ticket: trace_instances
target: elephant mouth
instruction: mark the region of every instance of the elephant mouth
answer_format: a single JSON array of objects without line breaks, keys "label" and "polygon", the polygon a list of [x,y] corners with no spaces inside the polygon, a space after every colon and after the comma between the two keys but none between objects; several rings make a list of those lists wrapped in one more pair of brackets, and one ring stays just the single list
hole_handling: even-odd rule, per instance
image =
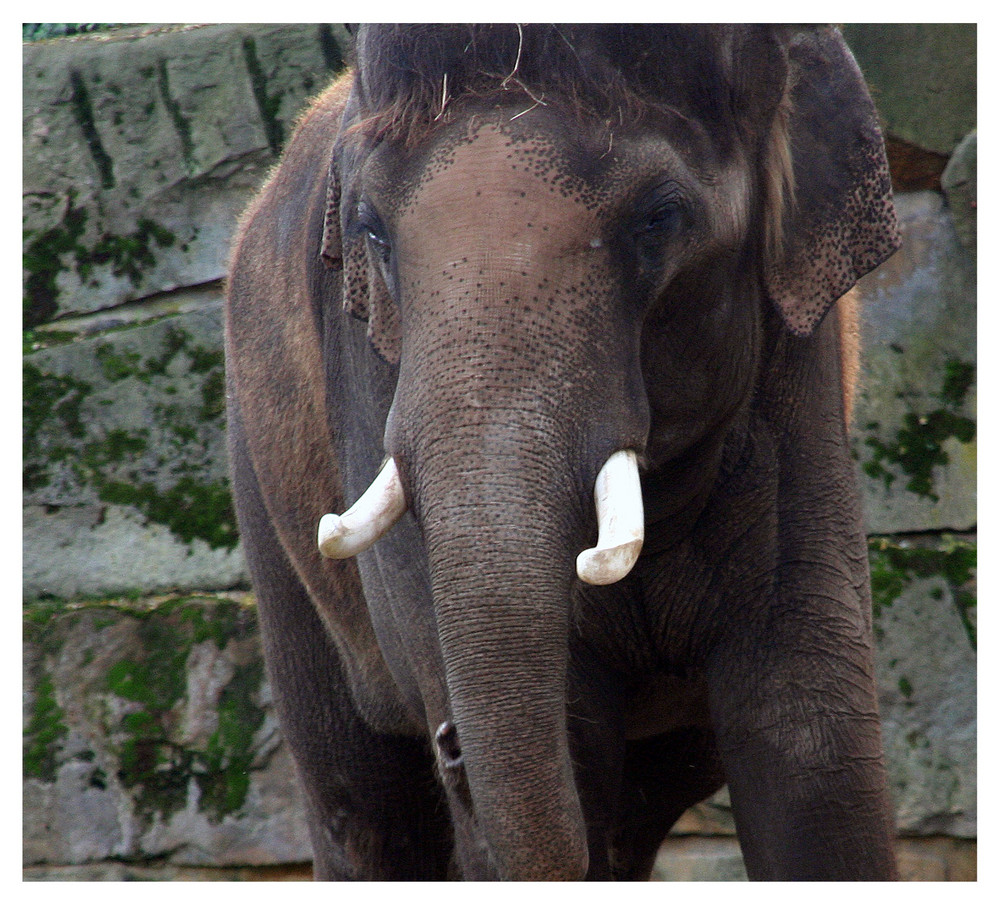
[{"label": "elephant mouth", "polygon": [[[576,561],[577,574],[583,582],[594,585],[609,585],[621,580],[631,571],[641,551],[644,538],[643,502],[636,453],[631,450],[620,450],[610,456],[598,474],[594,490],[598,529],[598,544],[581,552]],[[336,559],[352,557],[366,550],[391,530],[407,509],[404,490],[395,461],[388,457],[369,487],[353,506],[343,514],[327,514],[320,520],[318,532],[319,551],[326,557]]]}]

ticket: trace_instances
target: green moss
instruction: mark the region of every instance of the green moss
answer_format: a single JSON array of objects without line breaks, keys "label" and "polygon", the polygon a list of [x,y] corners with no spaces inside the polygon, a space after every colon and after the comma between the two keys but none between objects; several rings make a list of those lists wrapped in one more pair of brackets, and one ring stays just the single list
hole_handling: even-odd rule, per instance
[{"label": "green moss", "polygon": [[144,652],[141,658],[128,658],[113,663],[107,674],[105,687],[109,693],[139,706],[123,715],[118,723],[121,739],[116,749],[119,762],[118,776],[124,786],[136,792],[147,809],[156,809],[167,815],[186,806],[188,767],[179,766],[178,753],[170,739],[174,708],[186,693],[186,659],[191,647],[190,639],[177,631],[170,617],[154,612],[140,617],[139,635]]},{"label": "green moss", "polygon": [[82,76],[77,70],[71,70],[70,79],[72,92],[71,103],[74,115],[84,137],[94,163],[100,175],[102,188],[106,191],[113,190],[116,184],[112,160],[104,148],[94,121],[93,111],[88,90]]},{"label": "green moss", "polygon": [[224,649],[228,642],[245,634],[247,629],[247,621],[241,609],[228,606],[221,608],[216,605],[206,606],[187,602],[178,604],[180,620],[191,629],[193,643],[212,641],[220,650]]},{"label": "green moss", "polygon": [[164,248],[172,246],[176,239],[174,234],[151,220],[144,218],[139,220],[135,231],[124,235],[104,234],[88,253],[78,256],[77,270],[83,280],[87,280],[96,265],[110,266],[115,277],[127,277],[136,288],[142,284],[145,271],[154,267],[156,262],[152,244]]},{"label": "green moss", "polygon": [[202,404],[198,417],[203,421],[212,421],[221,417],[225,412],[225,378],[222,369],[217,369],[207,375],[201,389]]},{"label": "green moss", "polygon": [[[942,446],[950,437],[967,444],[975,438],[976,422],[959,412],[974,382],[975,369],[971,364],[951,358],[946,364],[942,386],[937,395],[944,407],[926,413],[908,412],[904,415],[902,427],[896,431],[894,440],[887,442],[874,433],[863,442],[872,450],[872,458],[863,465],[863,471],[872,478],[882,480],[887,490],[897,478],[893,468],[900,470],[907,476],[906,490],[936,502],[940,499],[934,490],[934,468],[949,464],[950,458]],[[867,431],[878,432],[879,423],[870,423],[866,427]]]},{"label": "green moss", "polygon": [[[83,617],[90,633],[102,613],[117,626],[130,619],[135,622],[136,641],[128,655],[111,661],[92,654],[88,665],[105,667],[92,688],[108,697],[102,731],[109,736],[108,751],[118,760],[113,777],[96,766],[89,774],[89,786],[105,790],[111,777],[131,793],[137,814],[149,824],[188,806],[192,781],[197,786],[198,808],[214,823],[239,812],[245,803],[253,770],[263,765],[254,742],[266,716],[257,699],[265,676],[262,659],[249,645],[256,633],[255,608],[226,598],[185,596],[140,609],[130,606],[117,597],[70,604],[54,599],[25,605],[25,636],[45,658],[58,658],[68,630],[72,632]],[[188,672],[191,651],[207,642],[227,653],[234,666],[232,678],[219,687],[216,727],[193,743],[184,738],[184,709],[189,697]],[[54,780],[58,771],[62,737],[67,733],[51,676],[40,679],[25,734],[24,777]],[[74,758],[92,763],[96,760],[94,749],[86,748]]]},{"label": "green moss", "polygon": [[55,617],[66,609],[66,600],[49,596],[30,600],[24,604],[24,636],[26,640],[36,640],[53,621]]},{"label": "green moss", "polygon": [[82,248],[80,241],[85,231],[87,219],[87,211],[73,206],[75,194],[71,191],[67,198],[66,209],[60,224],[39,234],[31,230],[25,230],[22,266],[26,273],[24,304],[24,327],[28,328],[51,319],[58,309],[59,289],[57,285],[57,276],[64,268],[62,257],[68,253],[78,254]]},{"label": "green moss", "polygon": [[955,359],[949,359],[946,363],[944,380],[939,397],[952,409],[956,409],[963,404],[971,388],[975,378],[975,367],[971,364]]},{"label": "green moss", "polygon": [[102,373],[109,382],[116,382],[136,375],[139,371],[139,365],[140,357],[138,353],[132,352],[117,352],[112,344],[102,343],[95,347],[95,356],[100,364]]},{"label": "green moss", "polygon": [[185,475],[171,489],[161,492],[152,483],[136,483],[102,479],[98,486],[98,493],[101,500],[107,503],[137,507],[149,520],[166,525],[178,537],[187,542],[199,537],[213,548],[234,548],[239,540],[228,482],[205,483]]},{"label": "green moss", "polygon": [[212,779],[196,776],[201,790],[200,808],[218,817],[238,811],[244,803],[249,785],[249,776],[254,757],[253,739],[264,720],[264,712],[253,699],[263,679],[263,665],[258,661],[238,668],[220,696],[218,710],[219,726],[210,738],[204,760],[209,773],[216,774]]},{"label": "green moss", "polygon": [[108,432],[103,442],[85,445],[81,454],[81,458],[85,464],[95,470],[102,467],[123,462],[127,458],[136,456],[144,452],[147,447],[149,433],[147,429],[142,429],[131,431],[120,429],[114,429]]},{"label": "green moss", "polygon": [[192,373],[205,374],[221,369],[224,364],[224,355],[222,351],[210,350],[197,346],[189,346],[188,353],[191,359],[191,369]]},{"label": "green moss", "polygon": [[[74,207],[75,194],[71,192],[67,198],[66,209],[59,225],[40,233],[25,229],[22,265],[26,273],[24,301],[24,328],[31,328],[51,319],[57,312],[60,292],[57,281],[59,273],[71,266],[82,282],[92,279],[96,266],[109,266],[116,277],[127,278],[136,288],[142,283],[145,272],[156,265],[154,247],[167,248],[176,242],[175,234],[147,218],[139,219],[135,231],[120,235],[104,232],[91,248],[83,243],[88,215],[86,209]],[[64,261],[65,256],[70,256],[72,261]]]},{"label": "green moss", "polygon": [[[213,548],[234,548],[239,539],[227,480],[206,481],[198,467],[177,459],[157,461],[157,471],[167,469],[175,484],[164,489],[145,475],[149,470],[150,429],[112,428],[104,434],[86,441],[98,429],[86,427],[82,407],[95,388],[71,377],[48,375],[32,363],[24,362],[23,481],[25,491],[41,490],[52,483],[52,467],[57,466],[60,478],[73,477],[93,490],[102,502],[136,507],[148,520],[165,525],[185,543],[199,537]],[[103,377],[110,385],[133,378],[147,385],[168,374],[168,369],[180,354],[189,361],[188,372],[201,377],[200,402],[189,409],[179,405],[156,405],[154,412],[157,435],[169,436],[178,450],[190,445],[207,449],[208,441],[203,424],[220,421],[225,409],[223,353],[199,346],[185,329],[172,325],[163,330],[162,346],[146,360],[136,352],[107,341],[97,342],[93,350]]]},{"label": "green moss", "polygon": [[70,437],[80,439],[87,433],[81,417],[82,404],[92,391],[92,386],[69,376],[56,376],[44,373],[31,363],[24,363],[22,371],[22,467],[23,489],[29,491],[47,486],[51,480],[44,461],[43,431],[52,429],[53,423]]},{"label": "green moss", "polygon": [[102,373],[108,381],[113,382],[133,377],[146,384],[150,384],[155,377],[167,375],[168,367],[182,351],[190,358],[189,371],[195,374],[206,374],[213,368],[223,366],[223,355],[221,351],[210,351],[192,343],[191,335],[183,329],[172,325],[164,333],[162,350],[158,355],[143,360],[137,352],[117,349],[115,345],[104,341],[95,347],[95,354],[101,366]]},{"label": "green moss", "polygon": [[259,658],[235,667],[234,675],[221,690],[217,708],[218,725],[202,747],[179,744],[174,736],[178,726],[178,703],[186,696],[186,660],[195,646],[210,640],[222,651],[232,640],[244,640],[255,631],[252,611],[234,602],[204,601],[183,597],[160,605],[153,611],[129,614],[140,619],[139,633],[143,649],[142,657],[118,661],[107,671],[106,690],[130,704],[128,711],[111,726],[117,736],[118,778],[134,795],[140,812],[149,818],[157,814],[167,817],[186,806],[190,783],[193,779],[199,789],[199,809],[215,822],[238,811],[244,804],[255,757],[254,738],[266,716],[255,700],[263,679],[263,664]]},{"label": "green moss", "polygon": [[197,167],[194,158],[194,143],[192,139],[190,124],[184,115],[179,104],[173,96],[170,89],[169,76],[166,60],[161,59],[158,65],[158,85],[161,98],[174,126],[176,132],[180,140],[182,153],[186,168],[189,174],[195,172]]},{"label": "green moss", "polygon": [[144,365],[144,377],[147,381],[150,377],[166,375],[168,366],[180,352],[187,350],[191,337],[184,329],[172,325],[165,332],[163,342],[163,349],[159,356],[148,359]]},{"label": "green moss", "polygon": [[71,343],[78,337],[76,333],[70,331],[51,329],[39,330],[29,329],[22,332],[22,351],[25,356],[46,348],[60,346]]},{"label": "green moss", "polygon": [[869,553],[874,611],[876,617],[880,617],[884,609],[889,608],[908,586],[916,579],[942,578],[948,585],[971,646],[976,649],[977,637],[973,616],[976,600],[971,586],[974,582],[977,563],[977,550],[975,545],[950,535],[944,535],[939,547],[903,546],[889,538],[875,537],[869,539]]},{"label": "green moss", "polygon": [[55,780],[57,768],[57,754],[60,740],[67,732],[63,719],[63,714],[56,700],[54,684],[50,676],[46,676],[38,684],[31,716],[23,734],[27,740],[23,750],[23,774],[25,778],[36,778],[51,782]]}]

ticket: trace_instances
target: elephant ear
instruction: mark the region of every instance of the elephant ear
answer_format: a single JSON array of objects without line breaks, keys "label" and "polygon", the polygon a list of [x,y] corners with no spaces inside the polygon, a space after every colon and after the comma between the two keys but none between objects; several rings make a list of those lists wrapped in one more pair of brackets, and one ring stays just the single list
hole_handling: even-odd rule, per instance
[{"label": "elephant ear", "polygon": [[399,362],[401,341],[396,306],[380,274],[369,258],[362,240],[357,238],[345,248],[341,226],[341,191],[337,157],[334,153],[328,173],[326,204],[320,257],[326,266],[342,272],[343,310],[368,324],[367,335],[376,352],[392,366]]},{"label": "elephant ear", "polygon": [[900,242],[885,151],[874,105],[855,60],[838,32],[830,26],[792,31],[787,34],[788,91],[781,115],[786,116],[784,135],[775,139],[787,141],[787,147],[771,158],[790,157],[793,196],[780,217],[779,234],[765,264],[765,284],[788,329],[800,337],[810,334],[836,300],[898,248]]}]

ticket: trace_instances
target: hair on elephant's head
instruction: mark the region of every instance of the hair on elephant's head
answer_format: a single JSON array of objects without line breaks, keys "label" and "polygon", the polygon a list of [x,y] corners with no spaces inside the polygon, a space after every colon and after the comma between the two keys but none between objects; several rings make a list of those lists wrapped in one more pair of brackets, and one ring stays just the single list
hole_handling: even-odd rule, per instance
[{"label": "hair on elephant's head", "polygon": [[[501,873],[520,875],[586,872],[586,842],[566,739],[567,647],[577,575],[595,585],[624,579],[642,549],[644,519],[639,480],[677,472],[677,490],[659,492],[679,516],[695,506],[715,477],[725,439],[753,397],[774,341],[808,341],[836,299],[894,250],[898,241],[884,152],[871,100],[848,49],[835,29],[758,26],[454,26],[363,26],[357,37],[356,66],[329,172],[322,258],[342,275],[344,309],[368,323],[369,343],[396,376],[384,434],[385,466],[368,492],[344,515],[324,518],[320,539],[325,554],[344,558],[372,546],[409,508],[420,528],[433,597],[431,616],[439,639],[446,698],[425,710],[432,733],[448,734],[448,772],[460,758],[470,805]],[[526,841],[519,829],[541,818],[550,825],[544,840]],[[477,696],[488,683],[491,702],[486,710]]]}]

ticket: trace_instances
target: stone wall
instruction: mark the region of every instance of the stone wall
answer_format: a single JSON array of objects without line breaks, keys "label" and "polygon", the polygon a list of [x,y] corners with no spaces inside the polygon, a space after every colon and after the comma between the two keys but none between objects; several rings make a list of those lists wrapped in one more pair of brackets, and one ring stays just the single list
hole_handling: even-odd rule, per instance
[{"label": "stone wall", "polygon": [[[304,102],[341,67],[349,38],[339,25],[152,27],[23,45],[24,401],[23,431],[24,769],[23,860],[27,879],[291,879],[308,877],[308,842],[288,756],[276,727],[256,634],[254,608],[228,495],[222,416],[221,279],[237,214],[274,162]],[[971,879],[976,871],[975,365],[976,211],[975,26],[846,26],[885,122],[904,238],[903,251],[863,281],[865,370],[853,434],[871,541],[882,709],[904,876],[914,879]],[[744,875],[724,792],[685,815],[661,852],[656,877],[664,879],[738,879]]]}]

